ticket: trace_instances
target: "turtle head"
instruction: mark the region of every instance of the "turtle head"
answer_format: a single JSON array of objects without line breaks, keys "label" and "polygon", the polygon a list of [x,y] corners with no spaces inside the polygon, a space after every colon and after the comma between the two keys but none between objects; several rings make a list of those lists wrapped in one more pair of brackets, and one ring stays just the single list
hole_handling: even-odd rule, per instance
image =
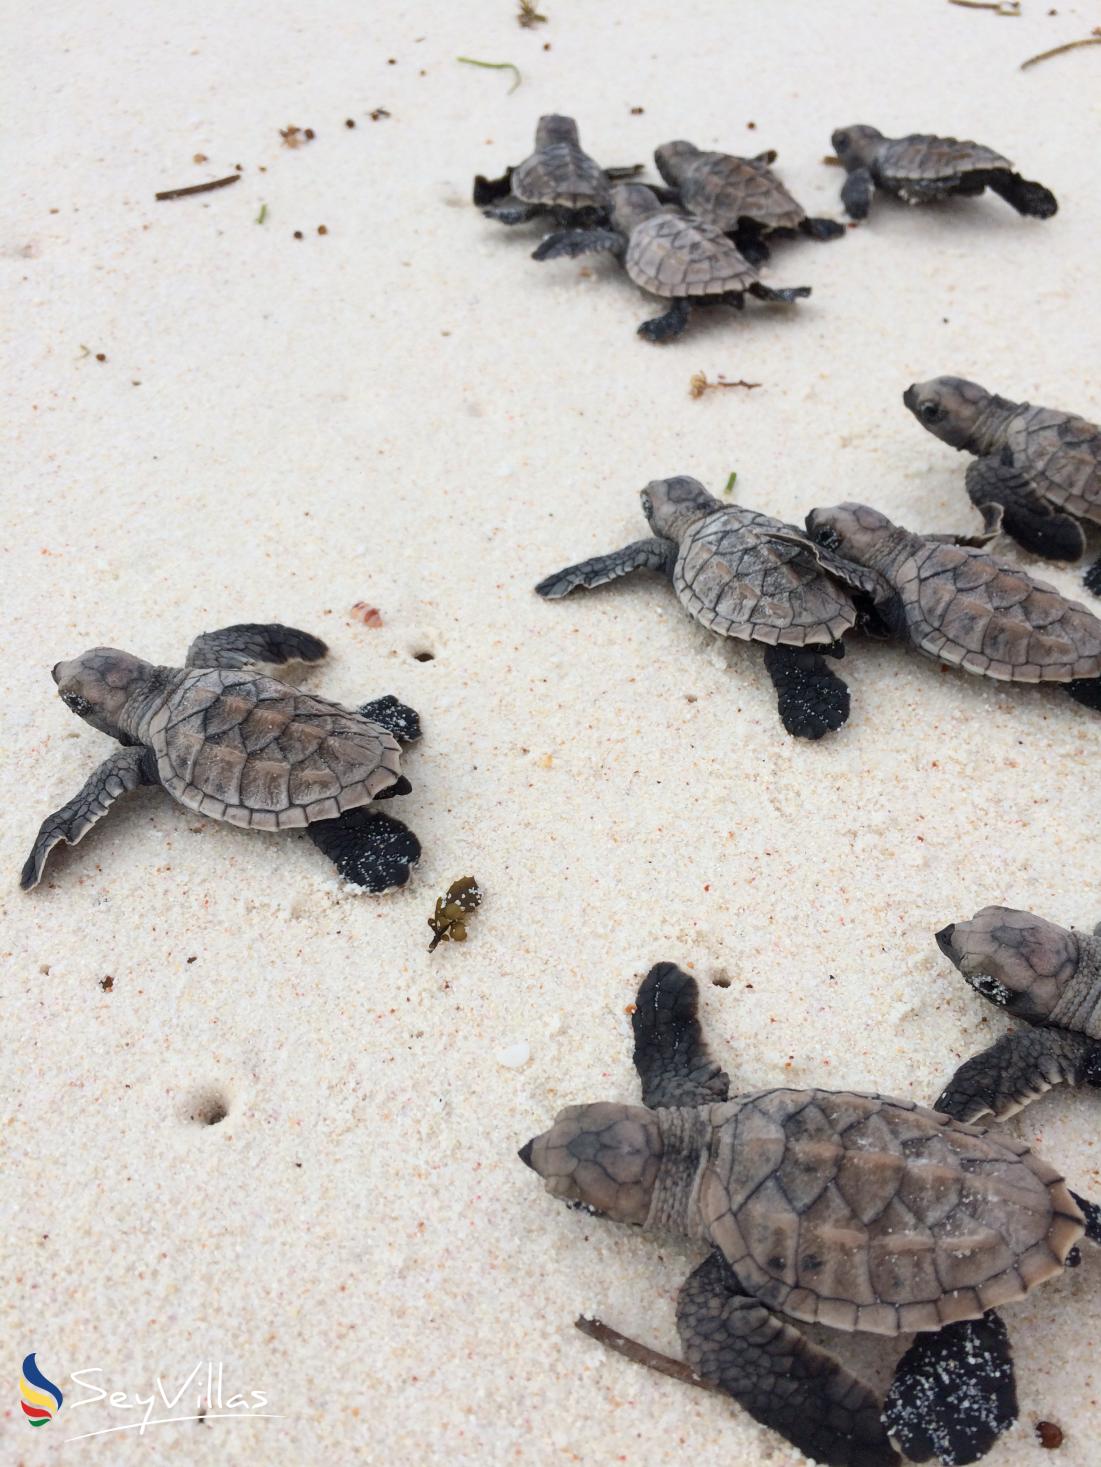
[{"label": "turtle head", "polygon": [[833,131],[831,138],[833,149],[840,161],[847,170],[851,171],[857,168],[866,167],[873,161],[879,146],[883,141],[883,134],[877,129],[868,125],[853,125]]},{"label": "turtle head", "polygon": [[111,648],[100,647],[93,649],[70,661],[59,662],[51,672],[62,701],[87,723],[112,737],[119,737],[121,716],[127,702],[152,671],[149,664],[125,652]]},{"label": "turtle head", "polygon": [[542,1178],[547,1192],[570,1205],[619,1222],[643,1226],[647,1221],[665,1147],[657,1116],[645,1107],[611,1103],[570,1106],[559,1112],[551,1129],[529,1141],[519,1152],[520,1159]]},{"label": "turtle head", "polygon": [[1032,914],[1014,909],[993,906],[982,909],[969,921],[949,925],[936,934],[936,943],[976,992],[1018,1018],[1039,1024],[1046,1023],[1076,972],[1080,955],[1079,942],[1075,934]]},{"label": "turtle head", "polygon": [[912,384],[903,394],[904,404],[925,427],[938,438],[956,449],[964,448],[973,436],[980,417],[990,403],[990,395],[978,384],[958,377],[942,376],[926,382]]},{"label": "turtle head", "polygon": [[612,220],[615,228],[625,235],[629,235],[636,227],[650,217],[663,212],[661,204],[652,190],[644,185],[635,183],[622,183],[614,186],[611,192],[611,206]]},{"label": "turtle head", "polygon": [[653,154],[656,166],[663,179],[670,185],[675,186],[679,183],[684,172],[694,159],[699,157],[700,151],[695,145],[687,141],[677,140],[660,145]]},{"label": "turtle head", "polygon": [[868,556],[879,543],[883,534],[895,528],[890,520],[879,512],[867,506],[852,502],[847,502],[836,506],[811,510],[805,521],[807,532],[815,542],[858,564],[867,564]]},{"label": "turtle head", "polygon": [[655,533],[663,538],[678,541],[693,523],[722,506],[698,481],[691,477],[680,476],[667,479],[651,481],[641,493],[640,499],[643,512]]},{"label": "turtle head", "polygon": [[579,147],[580,143],[577,125],[574,119],[568,116],[556,114],[545,114],[539,118],[536,130],[536,150],[556,144],[567,143]]}]

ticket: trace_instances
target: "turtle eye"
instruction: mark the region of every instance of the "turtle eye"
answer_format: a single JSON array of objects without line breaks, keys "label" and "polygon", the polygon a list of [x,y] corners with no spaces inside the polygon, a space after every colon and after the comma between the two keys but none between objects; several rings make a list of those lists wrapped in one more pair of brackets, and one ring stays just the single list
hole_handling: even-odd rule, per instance
[{"label": "turtle eye", "polygon": [[84,717],[92,711],[92,705],[85,699],[74,693],[66,693],[61,695],[63,701],[77,716]]},{"label": "turtle eye", "polygon": [[975,991],[988,1000],[1000,1006],[1007,1006],[1011,996],[1009,990],[992,976],[979,974],[967,979]]},{"label": "turtle eye", "polygon": [[833,140],[836,151],[840,153],[848,148],[850,140],[847,133],[835,133]]},{"label": "turtle eye", "polygon": [[942,416],[942,411],[938,404],[932,401],[926,401],[919,406],[919,416],[922,422],[929,424],[936,422]]},{"label": "turtle eye", "polygon": [[836,530],[828,526],[824,526],[815,531],[815,542],[824,548],[835,551],[839,550],[841,543],[840,536]]},{"label": "turtle eye", "polygon": [[649,519],[652,514],[652,502],[650,496],[646,493],[641,494],[641,505],[644,516]]},{"label": "turtle eye", "polygon": [[566,1203],[567,1209],[586,1213],[593,1217],[602,1218],[608,1215],[590,1204],[580,1200],[575,1200]]}]

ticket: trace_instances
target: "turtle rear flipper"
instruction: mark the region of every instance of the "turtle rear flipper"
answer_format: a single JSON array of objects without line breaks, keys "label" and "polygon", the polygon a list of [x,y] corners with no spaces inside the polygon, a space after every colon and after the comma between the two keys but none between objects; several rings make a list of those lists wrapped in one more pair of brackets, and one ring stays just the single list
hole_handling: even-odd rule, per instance
[{"label": "turtle rear flipper", "polygon": [[1082,1212],[1085,1220],[1085,1227],[1086,1237],[1096,1244],[1101,1244],[1101,1206],[1083,1198],[1071,1190],[1070,1195]]},{"label": "turtle rear flipper", "polygon": [[671,963],[661,963],[652,968],[638,990],[632,1024],[634,1039],[633,1060],[641,1081],[643,1101],[649,1108],[694,1107],[725,1101],[729,1094],[729,1079],[719,1064],[711,1057],[698,1020],[698,987],[695,979]]},{"label": "turtle rear flipper", "polygon": [[187,668],[235,669],[253,665],[280,665],[295,661],[313,663],[322,660],[329,651],[325,643],[310,633],[280,624],[236,624],[212,632],[200,634],[192,643],[185,660]]},{"label": "turtle rear flipper", "polygon": [[761,282],[755,280],[746,287],[747,292],[756,298],[766,302],[791,304],[800,299],[808,297],[812,294],[811,287],[774,288],[765,285]]},{"label": "turtle rear flipper", "polygon": [[811,1459],[835,1467],[895,1467],[899,1460],[881,1423],[879,1403],[870,1389],[763,1304],[741,1292],[737,1278],[719,1253],[712,1253],[692,1274],[681,1289],[677,1304],[677,1324],[686,1360],[696,1375],[729,1394],[758,1421],[774,1430]]},{"label": "turtle rear flipper", "polygon": [[989,1114],[1001,1121],[1059,1083],[1101,1085],[1101,1045],[1084,1035],[1057,1028],[1026,1028],[1010,1034],[962,1064],[934,1105],[934,1109],[970,1124]]},{"label": "turtle rear flipper", "polygon": [[419,839],[403,823],[377,810],[357,807],[332,820],[316,821],[307,826],[306,833],[314,843],[334,864],[343,879],[377,894],[405,886],[421,856]]},{"label": "turtle rear flipper", "polygon": [[1068,515],[1054,512],[1036,493],[1027,474],[1015,466],[1011,456],[989,455],[971,462],[966,473],[967,492],[973,503],[982,508],[988,504],[1000,505],[1003,511],[1002,529],[1031,554],[1047,559],[1073,561],[1080,559],[1085,551],[1085,536],[1078,522]]},{"label": "turtle rear flipper", "polygon": [[358,713],[385,729],[402,743],[411,743],[421,738],[422,732],[419,715],[415,710],[403,704],[393,695],[387,695],[358,707]]},{"label": "turtle rear flipper", "polygon": [[846,211],[853,220],[862,220],[867,218],[875,188],[872,172],[866,168],[857,168],[848,174],[841,191],[841,202]]},{"label": "turtle rear flipper", "polygon": [[908,1459],[921,1463],[935,1456],[947,1467],[960,1467],[978,1461],[1017,1419],[1018,1407],[1011,1351],[1005,1324],[992,1310],[981,1318],[950,1323],[936,1332],[919,1333],[899,1363],[884,1405],[883,1421],[892,1439],[899,1444]]},{"label": "turtle rear flipper", "polygon": [[799,227],[800,232],[812,239],[819,241],[829,241],[840,237],[846,233],[845,226],[838,221],[826,218],[817,218],[807,217],[800,222]]},{"label": "turtle rear flipper", "polygon": [[587,253],[609,252],[618,256],[622,255],[626,246],[625,237],[617,231],[605,228],[564,228],[548,234],[532,253],[532,259],[539,261],[564,257],[572,258]]},{"label": "turtle rear flipper", "polygon": [[816,740],[844,725],[850,715],[850,694],[847,685],[828,666],[821,653],[810,648],[799,648],[780,644],[765,647],[765,665],[777,693],[777,702],[781,720],[786,730],[795,737]]},{"label": "turtle rear flipper", "polygon": [[39,883],[49,853],[60,842],[75,846],[105,814],[118,797],[145,784],[159,782],[146,757],[147,751],[143,746],[135,745],[117,750],[98,766],[75,797],[50,815],[43,821],[21,873],[20,886],[28,891]]},{"label": "turtle rear flipper", "polygon": [[1022,215],[1045,219],[1054,216],[1058,209],[1058,203],[1053,193],[1040,183],[1024,179],[1021,175],[1005,170],[991,170],[983,175],[983,183],[1001,197]]}]

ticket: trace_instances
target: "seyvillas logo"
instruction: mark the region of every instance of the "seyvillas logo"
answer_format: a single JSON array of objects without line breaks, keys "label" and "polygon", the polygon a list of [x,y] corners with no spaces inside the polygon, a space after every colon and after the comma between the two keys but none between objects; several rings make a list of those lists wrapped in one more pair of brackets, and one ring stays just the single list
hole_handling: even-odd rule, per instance
[{"label": "seyvillas logo", "polygon": [[61,1390],[42,1373],[36,1362],[36,1356],[33,1351],[24,1358],[19,1385],[22,1410],[30,1425],[37,1427],[43,1426],[54,1417],[61,1408],[64,1398]]}]

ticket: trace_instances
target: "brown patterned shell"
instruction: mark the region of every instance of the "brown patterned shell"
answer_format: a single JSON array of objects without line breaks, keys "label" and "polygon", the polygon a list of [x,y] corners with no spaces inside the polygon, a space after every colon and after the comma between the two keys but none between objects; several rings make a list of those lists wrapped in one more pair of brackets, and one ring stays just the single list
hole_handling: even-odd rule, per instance
[{"label": "brown patterned shell", "polygon": [[914,1105],[870,1095],[772,1089],[711,1107],[714,1138],[698,1194],[704,1227],[729,1261],[745,1291],[796,1319],[886,1335],[939,1328],[1020,1298],[1063,1270],[1068,1252],[1084,1234],[1083,1216],[1058,1173],[1020,1141],[1001,1131],[988,1131]]},{"label": "brown patterned shell", "polygon": [[[854,625],[858,613],[846,587],[821,570],[812,547],[799,544],[799,532],[780,521],[734,504],[703,518],[682,538],[673,575],[673,585],[686,609],[700,623],[724,636],[796,646],[834,642]],[[780,531],[785,538],[773,538]]]},{"label": "brown patterned shell", "polygon": [[1081,518],[1101,523],[1101,427],[1073,414],[1022,403],[1008,424],[1007,444],[1016,465],[1027,473],[1036,490],[1048,504]]},{"label": "brown patterned shell", "polygon": [[750,219],[767,229],[796,229],[806,216],[804,211],[764,161],[714,152],[704,152],[692,160],[680,177],[679,192],[686,209],[723,231],[734,230],[741,219]]},{"label": "brown patterned shell", "polygon": [[661,298],[690,298],[744,291],[758,279],[757,273],[720,229],[701,220],[663,213],[651,216],[635,227],[631,233],[625,259],[628,276],[640,287]]},{"label": "brown patterned shell", "polygon": [[246,670],[197,670],[185,672],[150,721],[147,735],[164,788],[183,804],[213,818],[241,826],[271,830],[301,827],[365,804],[400,778],[400,746],[389,732],[353,711]]},{"label": "brown patterned shell", "polygon": [[608,180],[602,168],[575,144],[564,141],[550,144],[535,152],[513,170],[510,181],[511,193],[524,202],[571,209],[602,206],[607,203],[609,188]]},{"label": "brown patterned shell", "polygon": [[949,181],[975,170],[1012,170],[1012,162],[993,150],[969,140],[916,134],[888,141],[877,152],[875,163],[880,174],[891,183]]},{"label": "brown patterned shell", "polygon": [[1064,681],[1101,676],[1101,621],[1083,606],[1062,596],[1054,587],[1027,574],[1018,567],[978,549],[933,542],[909,535],[905,547],[889,569],[882,567],[897,590],[910,637],[927,654],[971,672],[1000,680],[1027,682]]}]

